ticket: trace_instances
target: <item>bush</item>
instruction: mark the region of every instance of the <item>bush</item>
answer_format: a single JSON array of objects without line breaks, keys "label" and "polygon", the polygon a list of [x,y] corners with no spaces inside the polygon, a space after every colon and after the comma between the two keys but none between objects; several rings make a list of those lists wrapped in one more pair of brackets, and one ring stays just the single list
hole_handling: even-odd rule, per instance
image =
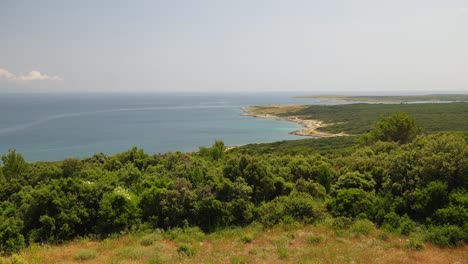
[{"label": "bush", "polygon": [[359,235],[367,235],[371,233],[375,228],[374,224],[370,221],[366,219],[361,219],[363,220],[358,220],[354,223],[352,224],[350,228],[351,232],[352,232]]},{"label": "bush", "polygon": [[402,235],[408,236],[414,229],[414,224],[412,220],[406,215],[405,214],[402,218],[401,216],[400,233]]},{"label": "bush", "polygon": [[336,196],[330,201],[329,205],[331,212],[334,216],[338,216],[355,217],[359,215],[370,216],[373,214],[373,193],[368,193],[360,189],[354,188],[344,189],[338,191]]},{"label": "bush", "polygon": [[81,249],[74,255],[74,259],[77,260],[81,261],[95,259],[97,254],[95,250],[85,249]]},{"label": "bush", "polygon": [[382,241],[386,241],[388,240],[390,236],[388,232],[386,231],[381,231],[378,235],[378,239]]},{"label": "bush", "polygon": [[159,239],[158,238],[156,235],[150,234],[152,235],[148,235],[144,237],[140,240],[140,244],[143,246],[149,246],[153,244],[154,244],[155,241]]},{"label": "bush", "polygon": [[246,234],[241,237],[241,242],[246,244],[251,243],[254,239],[253,235],[251,234]]},{"label": "bush", "polygon": [[301,178],[296,181],[296,189],[297,191],[307,193],[316,198],[321,199],[325,199],[326,195],[326,191],[325,187],[318,183],[314,182],[311,180],[305,180]]},{"label": "bush", "polygon": [[393,211],[385,215],[382,227],[387,230],[393,232],[399,233],[406,236],[410,234],[414,229],[414,224],[412,220],[405,213],[405,215],[400,217],[400,216]]},{"label": "bush", "polygon": [[384,216],[383,225],[384,228],[390,231],[394,231],[398,229],[400,225],[400,216],[394,212],[392,211]]},{"label": "bush", "polygon": [[463,225],[468,217],[468,208],[464,206],[456,205],[450,205],[450,206],[443,208],[439,209],[432,215],[432,219],[435,224],[446,224],[459,225]]},{"label": "bush", "polygon": [[259,210],[260,222],[266,227],[274,225],[283,222],[289,223],[293,220],[298,220],[307,223],[311,223],[321,218],[324,214],[324,210],[308,193],[293,193],[288,196],[281,196],[276,198],[272,201],[263,205]]},{"label": "bush", "polygon": [[113,192],[105,193],[99,204],[99,210],[98,229],[102,234],[107,234],[119,232],[129,228],[138,223],[140,219],[140,213],[136,197],[124,188],[116,187]]},{"label": "bush", "polygon": [[23,222],[16,218],[4,218],[0,216],[0,254],[9,254],[13,253],[18,252],[25,247],[25,241],[23,236],[21,233],[21,229],[23,226]]},{"label": "bush", "polygon": [[343,230],[348,229],[351,225],[353,220],[347,217],[338,217],[333,220],[332,227],[335,230]]},{"label": "bush", "polygon": [[468,242],[468,235],[466,231],[461,228],[457,226],[449,225],[443,226],[433,226],[429,228],[428,233],[426,239],[430,242],[436,245],[444,247],[452,247],[461,245]]},{"label": "bush", "polygon": [[413,238],[408,239],[404,246],[406,249],[413,250],[421,250],[425,248],[423,241],[420,239],[412,237]]},{"label": "bush", "polygon": [[177,252],[180,254],[188,256],[194,256],[195,254],[195,250],[192,248],[186,245],[180,245],[179,247],[178,245]]}]

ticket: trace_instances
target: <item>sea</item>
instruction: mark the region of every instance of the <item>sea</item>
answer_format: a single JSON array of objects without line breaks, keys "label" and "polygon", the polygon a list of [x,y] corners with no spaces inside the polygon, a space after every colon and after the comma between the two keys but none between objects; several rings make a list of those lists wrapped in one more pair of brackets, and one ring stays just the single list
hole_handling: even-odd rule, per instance
[{"label": "sea", "polygon": [[113,94],[0,94],[0,155],[7,153],[9,149],[15,149],[24,156],[27,161],[52,161],[72,157],[84,158],[100,152],[110,155],[128,150],[134,146],[142,148],[149,154],[179,151],[186,152],[197,151],[200,146],[210,146],[217,140],[222,140],[227,146],[237,146],[252,143],[261,143],[304,138],[288,133],[302,127],[293,122],[244,116],[242,107],[256,105],[279,104],[325,104],[315,99],[294,97],[301,94],[277,93],[214,94]]}]

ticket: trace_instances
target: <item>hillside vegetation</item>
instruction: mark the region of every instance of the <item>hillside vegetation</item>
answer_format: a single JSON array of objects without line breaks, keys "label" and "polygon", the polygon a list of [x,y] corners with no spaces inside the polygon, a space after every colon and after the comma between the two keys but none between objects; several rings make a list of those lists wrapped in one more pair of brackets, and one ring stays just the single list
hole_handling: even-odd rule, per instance
[{"label": "hillside vegetation", "polygon": [[430,133],[444,131],[456,131],[468,134],[468,103],[464,102],[457,103],[441,103],[433,104],[429,103],[417,104],[364,104],[324,105],[282,106],[280,105],[249,107],[253,114],[258,113],[275,115],[281,117],[296,116],[302,119],[322,120],[327,125],[317,129],[325,132],[336,133],[343,132],[347,134],[356,135],[368,132],[372,129],[373,124],[383,116],[392,114],[398,112],[404,112],[409,114],[414,117],[416,123],[422,127],[424,131]]},{"label": "hillside vegetation", "polygon": [[[72,254],[75,261],[92,260],[118,253],[105,253],[108,248],[122,248],[123,259],[141,255],[144,261],[159,257],[164,259],[153,261],[174,261],[175,256],[192,257],[214,261],[217,255],[227,258],[216,262],[244,263],[248,261],[260,261],[264,255],[267,263],[272,249],[277,253],[270,260],[285,259],[296,261],[322,256],[327,251],[334,255],[324,261],[328,263],[357,261],[364,262],[372,256],[380,256],[384,259],[393,254],[396,260],[414,256],[425,259],[436,251],[456,258],[466,255],[466,250],[449,250],[436,247],[465,247],[468,240],[468,138],[462,133],[447,133],[423,134],[412,117],[402,112],[385,117],[375,123],[371,131],[352,143],[338,140],[331,144],[343,144],[340,148],[306,152],[303,148],[297,153],[282,150],[276,151],[234,150],[225,152],[224,144],[219,141],[209,148],[202,148],[196,153],[171,153],[150,155],[137,148],[112,156],[100,154],[84,159],[69,158],[62,161],[28,163],[14,149],[3,155],[0,173],[0,250],[5,256],[18,252],[28,261],[47,260],[47,256],[68,259]],[[157,236],[141,242],[159,248],[159,253],[147,253],[148,249],[137,247],[126,249],[134,244],[120,241],[137,239],[132,234],[146,234]],[[101,243],[83,242],[66,243],[79,238],[105,239]],[[64,243],[63,249],[46,249],[37,245]],[[303,247],[304,243],[317,243],[324,251]],[[399,250],[425,250],[428,255],[404,252]],[[229,230],[241,230],[242,235],[228,236]],[[187,243],[177,239],[189,231]],[[281,226],[291,230],[278,233]],[[114,238],[119,234],[131,234],[121,238]]]}]

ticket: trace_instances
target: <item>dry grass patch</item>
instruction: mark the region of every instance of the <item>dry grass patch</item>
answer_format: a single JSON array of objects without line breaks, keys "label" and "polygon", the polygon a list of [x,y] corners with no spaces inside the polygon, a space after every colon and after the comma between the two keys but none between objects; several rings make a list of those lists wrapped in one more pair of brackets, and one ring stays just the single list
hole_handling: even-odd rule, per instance
[{"label": "dry grass patch", "polygon": [[[34,245],[23,251],[18,257],[30,263],[171,263],[266,263],[270,264],[283,263],[379,263],[387,264],[426,263],[467,263],[468,255],[468,246],[456,248],[441,248],[425,243],[423,249],[415,250],[409,246],[412,238],[398,236],[394,234],[385,234],[385,239],[381,239],[383,232],[375,231],[357,236],[353,235],[349,232],[342,237],[336,237],[334,230],[326,226],[280,226],[262,231],[256,227],[238,228],[228,229],[208,235],[202,235],[195,231],[178,231],[169,235],[172,239],[160,239],[148,245],[143,246],[141,241],[148,235],[126,235],[100,241],[81,240],[58,246],[42,246]],[[251,234],[255,238],[248,243],[244,243],[241,238],[247,234]],[[189,239],[189,233],[196,234]]]}]

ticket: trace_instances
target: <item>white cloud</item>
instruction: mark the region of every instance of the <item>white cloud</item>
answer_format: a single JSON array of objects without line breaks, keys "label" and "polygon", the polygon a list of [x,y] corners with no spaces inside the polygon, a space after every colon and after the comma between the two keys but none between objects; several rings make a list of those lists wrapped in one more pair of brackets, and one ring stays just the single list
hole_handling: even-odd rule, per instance
[{"label": "white cloud", "polygon": [[33,70],[26,75],[17,77],[18,80],[30,81],[39,80],[61,80],[61,78],[57,76],[51,76],[47,75],[35,70]]},{"label": "white cloud", "polygon": [[42,74],[40,71],[34,70],[25,75],[18,75],[18,76],[12,73],[5,69],[0,68],[0,79],[3,79],[11,81],[41,81],[45,80],[56,81],[61,81],[62,79],[58,76],[50,76],[46,74]]},{"label": "white cloud", "polygon": [[8,71],[4,69],[0,68],[0,78],[5,79],[10,79],[10,80],[15,78],[15,76],[11,73]]}]

